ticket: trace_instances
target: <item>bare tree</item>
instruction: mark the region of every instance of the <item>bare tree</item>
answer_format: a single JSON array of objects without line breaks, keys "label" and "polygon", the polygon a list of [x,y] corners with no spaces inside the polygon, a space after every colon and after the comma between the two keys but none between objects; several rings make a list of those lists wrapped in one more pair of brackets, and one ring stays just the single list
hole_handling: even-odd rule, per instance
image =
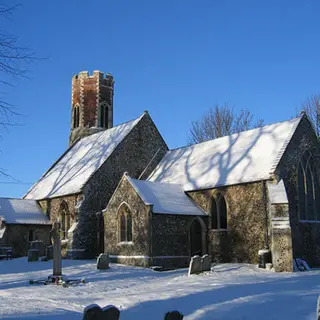
[{"label": "bare tree", "polygon": [[[26,47],[20,46],[18,37],[9,34],[8,32],[1,30],[0,33],[0,86],[4,87],[7,86],[13,86],[18,79],[22,77],[27,77],[27,65],[31,62],[37,59],[33,53]],[[4,99],[4,90],[0,89],[0,125],[1,129],[5,129],[9,126],[13,125],[11,117],[18,114],[10,103]],[[14,12],[20,5],[10,6],[0,4],[0,18],[2,21],[11,20]]]},{"label": "bare tree", "polygon": [[[19,114],[18,113],[13,106],[5,98],[5,87],[9,86],[13,86],[18,79],[27,77],[27,65],[37,59],[33,53],[26,47],[20,46],[18,37],[10,34],[10,33],[3,29],[5,24],[4,22],[9,22],[12,20],[12,16],[16,9],[18,9],[19,5],[10,6],[2,4],[0,4],[0,21],[2,21],[2,30],[0,30],[0,137],[1,139],[3,130],[7,131],[9,127],[14,126],[13,117]],[[12,178],[9,174],[5,173],[5,170],[0,168],[0,175]]]},{"label": "bare tree", "polygon": [[246,110],[237,110],[225,104],[221,106],[217,104],[207,112],[202,118],[198,120],[192,121],[190,132],[190,135],[188,140],[189,144],[200,143],[209,140],[229,135],[253,128],[257,127],[261,127],[263,124],[263,120],[259,119],[254,122],[254,116],[250,111]]},{"label": "bare tree", "polygon": [[317,135],[320,137],[320,94],[316,94],[312,95],[304,101],[301,107],[301,110],[304,110],[313,124]]}]

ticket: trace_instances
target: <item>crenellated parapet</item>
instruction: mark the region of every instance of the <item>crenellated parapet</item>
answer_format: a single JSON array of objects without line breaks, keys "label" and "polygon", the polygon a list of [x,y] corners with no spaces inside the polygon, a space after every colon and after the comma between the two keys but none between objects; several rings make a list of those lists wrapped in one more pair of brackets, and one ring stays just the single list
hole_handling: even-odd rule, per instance
[{"label": "crenellated parapet", "polygon": [[90,76],[88,71],[82,71],[72,77],[72,103],[71,126],[71,132],[69,141],[70,145],[78,138],[89,135],[98,131],[110,128],[113,126],[113,105],[114,83],[114,77],[109,73],[105,73],[95,70]]}]

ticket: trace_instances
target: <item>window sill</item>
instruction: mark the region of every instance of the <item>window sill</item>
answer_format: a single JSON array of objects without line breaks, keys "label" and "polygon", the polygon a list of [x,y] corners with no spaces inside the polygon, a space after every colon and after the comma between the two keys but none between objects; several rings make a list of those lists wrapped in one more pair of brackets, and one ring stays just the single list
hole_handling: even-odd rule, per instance
[{"label": "window sill", "polygon": [[133,241],[121,241],[123,242],[118,242],[118,245],[121,246],[126,245],[130,245],[130,246],[134,245]]},{"label": "window sill", "polygon": [[300,223],[320,223],[320,221],[314,220],[299,220]]},{"label": "window sill", "polygon": [[221,231],[225,231],[226,232],[230,230],[226,229],[211,229],[208,231],[220,232]]}]

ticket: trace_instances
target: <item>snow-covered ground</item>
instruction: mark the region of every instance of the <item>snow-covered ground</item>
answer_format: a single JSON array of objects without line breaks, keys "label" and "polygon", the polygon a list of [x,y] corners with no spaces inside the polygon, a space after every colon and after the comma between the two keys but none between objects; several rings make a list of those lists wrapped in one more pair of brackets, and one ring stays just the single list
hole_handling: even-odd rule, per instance
[{"label": "snow-covered ground", "polygon": [[36,279],[45,277],[51,273],[52,261],[27,263],[26,258],[21,258],[10,261],[0,261],[0,319],[81,319],[84,307],[95,302],[101,306],[111,304],[117,306],[121,311],[121,320],[134,319],[162,320],[165,312],[174,310],[178,310],[184,314],[186,319],[244,319],[248,320],[265,319],[315,319],[317,298],[320,291],[320,271],[316,271],[301,273],[274,273],[259,269],[255,266],[242,264],[226,264],[216,265],[211,272],[200,275],[187,276],[187,269],[164,272],[158,272],[147,269],[111,264],[111,269],[104,271],[96,270],[96,263],[92,261],[63,260],[63,273],[70,277],[85,278],[88,283],[67,287],[48,285],[29,285],[29,279]]}]

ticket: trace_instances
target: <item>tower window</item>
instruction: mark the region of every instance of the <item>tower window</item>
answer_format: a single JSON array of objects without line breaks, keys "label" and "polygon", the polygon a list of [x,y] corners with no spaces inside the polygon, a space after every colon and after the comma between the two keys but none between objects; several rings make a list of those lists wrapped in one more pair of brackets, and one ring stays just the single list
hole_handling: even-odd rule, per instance
[{"label": "tower window", "polygon": [[106,104],[102,104],[101,106],[100,104],[100,117],[99,122],[100,122],[99,126],[105,128],[109,127],[108,126],[108,106]]},{"label": "tower window", "polygon": [[302,157],[299,164],[298,169],[298,208],[299,212],[300,220],[309,220],[313,221],[320,220],[319,213],[320,215],[319,188],[319,183],[318,179],[311,154],[309,152],[305,152]]},{"label": "tower window", "polygon": [[80,116],[79,111],[79,107],[80,106],[76,105],[73,110],[73,128],[75,128],[79,127]]}]

